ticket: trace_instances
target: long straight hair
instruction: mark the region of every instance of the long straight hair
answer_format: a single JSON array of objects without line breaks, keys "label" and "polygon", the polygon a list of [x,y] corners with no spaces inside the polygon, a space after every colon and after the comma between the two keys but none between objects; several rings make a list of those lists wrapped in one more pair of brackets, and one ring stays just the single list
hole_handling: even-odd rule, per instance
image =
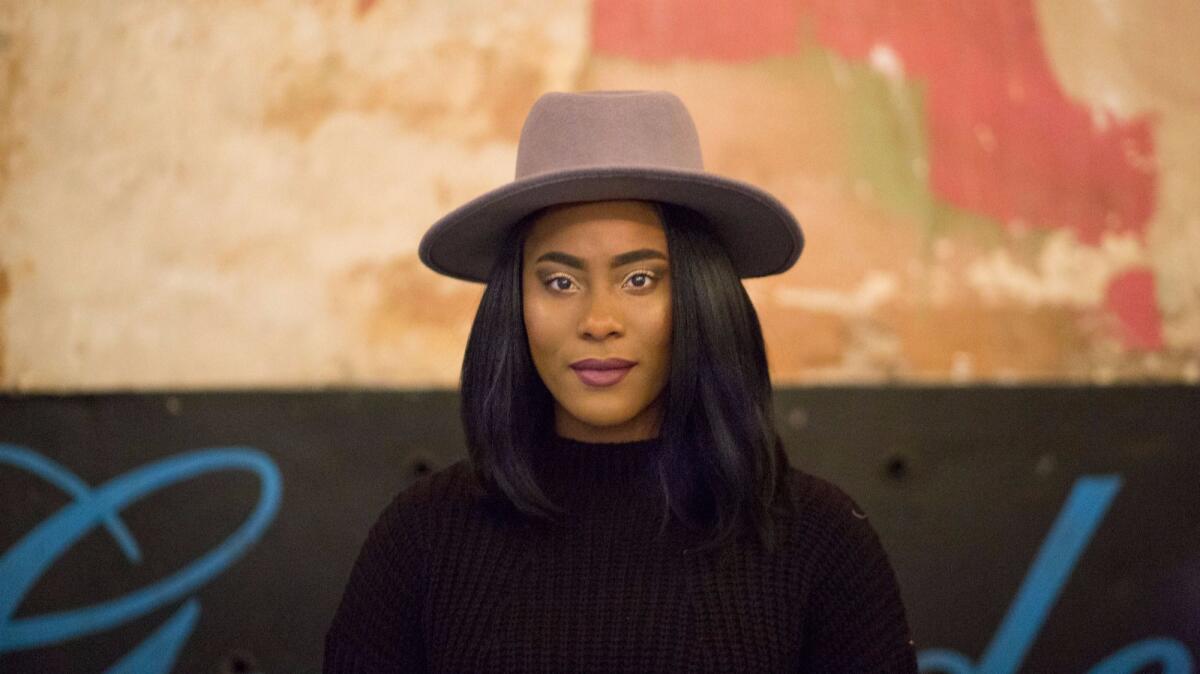
[{"label": "long straight hair", "polygon": [[[670,261],[672,322],[671,357],[660,436],[663,450],[657,468],[664,501],[663,528],[673,514],[685,526],[708,533],[699,550],[721,547],[745,532],[752,532],[767,550],[774,549],[774,518],[788,503],[784,473],[788,462],[774,424],[772,391],[764,342],[757,314],[725,250],[700,214],[681,206],[653,202],[663,221]],[[460,380],[460,411],[473,472],[491,504],[508,516],[555,522],[562,510],[540,489],[532,463],[534,450],[551,437],[554,427],[553,398],[535,370],[523,318],[522,263],[524,240],[536,213],[512,229],[493,266],[468,339]]]}]

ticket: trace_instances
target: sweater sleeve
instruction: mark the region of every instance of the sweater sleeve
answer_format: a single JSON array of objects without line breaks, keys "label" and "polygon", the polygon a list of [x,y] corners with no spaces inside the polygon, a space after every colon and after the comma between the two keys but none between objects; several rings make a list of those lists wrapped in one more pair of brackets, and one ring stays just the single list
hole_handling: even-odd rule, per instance
[{"label": "sweater sleeve", "polygon": [[414,539],[411,523],[403,517],[403,499],[397,496],[372,527],[353,567],[341,601],[326,635],[323,670],[324,674],[373,674],[426,671],[426,656],[420,625],[424,580],[421,552]]},{"label": "sweater sleeve", "polygon": [[878,536],[863,511],[846,495],[843,504],[836,509],[833,539],[820,576],[814,582],[808,604],[809,612],[805,621],[801,672],[867,672],[916,674],[918,670],[915,652],[896,576]]}]

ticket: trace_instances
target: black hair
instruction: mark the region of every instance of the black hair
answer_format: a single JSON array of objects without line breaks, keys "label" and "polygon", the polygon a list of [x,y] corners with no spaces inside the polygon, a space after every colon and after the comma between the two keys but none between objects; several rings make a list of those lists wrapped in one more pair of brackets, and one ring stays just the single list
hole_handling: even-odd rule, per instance
[{"label": "black hair", "polygon": [[[749,530],[768,551],[774,547],[773,516],[785,502],[787,459],[773,420],[772,393],[765,346],[757,314],[726,251],[701,214],[681,206],[653,202],[662,217],[671,265],[672,339],[670,369],[664,392],[664,413],[660,430],[663,452],[657,469],[664,498],[663,527],[672,513],[686,526],[709,533],[702,549],[717,548]],[[534,449],[547,440],[554,427],[553,398],[534,368],[523,319],[522,262],[524,239],[536,213],[511,230],[494,263],[469,336],[461,374],[461,416],[474,474],[491,503],[510,515],[552,522],[561,510],[541,490],[532,464]]]}]

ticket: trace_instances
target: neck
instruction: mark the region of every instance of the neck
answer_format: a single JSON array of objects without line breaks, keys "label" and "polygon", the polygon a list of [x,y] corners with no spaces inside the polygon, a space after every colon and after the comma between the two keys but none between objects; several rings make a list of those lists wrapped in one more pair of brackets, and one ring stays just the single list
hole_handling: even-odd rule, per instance
[{"label": "neck", "polygon": [[599,426],[590,424],[574,416],[561,405],[556,402],[555,409],[555,433],[558,437],[586,443],[618,443],[639,442],[659,437],[662,419],[661,400],[657,400],[635,416],[620,424],[608,426]]}]

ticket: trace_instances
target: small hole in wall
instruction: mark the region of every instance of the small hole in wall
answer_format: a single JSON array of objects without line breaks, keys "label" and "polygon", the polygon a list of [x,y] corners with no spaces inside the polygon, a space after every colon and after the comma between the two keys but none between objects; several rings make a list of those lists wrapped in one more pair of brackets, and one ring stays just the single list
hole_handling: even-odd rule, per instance
[{"label": "small hole in wall", "polygon": [[418,456],[410,460],[409,465],[409,473],[414,479],[419,478],[430,473],[434,470],[434,464],[426,457],[422,456]]},{"label": "small hole in wall", "polygon": [[888,477],[897,481],[905,479],[908,475],[910,470],[909,463],[905,456],[897,454],[890,457],[885,464],[885,472]]},{"label": "small hole in wall", "polygon": [[250,653],[243,650],[235,650],[226,656],[222,661],[219,671],[222,674],[255,674],[261,671],[254,657]]}]

